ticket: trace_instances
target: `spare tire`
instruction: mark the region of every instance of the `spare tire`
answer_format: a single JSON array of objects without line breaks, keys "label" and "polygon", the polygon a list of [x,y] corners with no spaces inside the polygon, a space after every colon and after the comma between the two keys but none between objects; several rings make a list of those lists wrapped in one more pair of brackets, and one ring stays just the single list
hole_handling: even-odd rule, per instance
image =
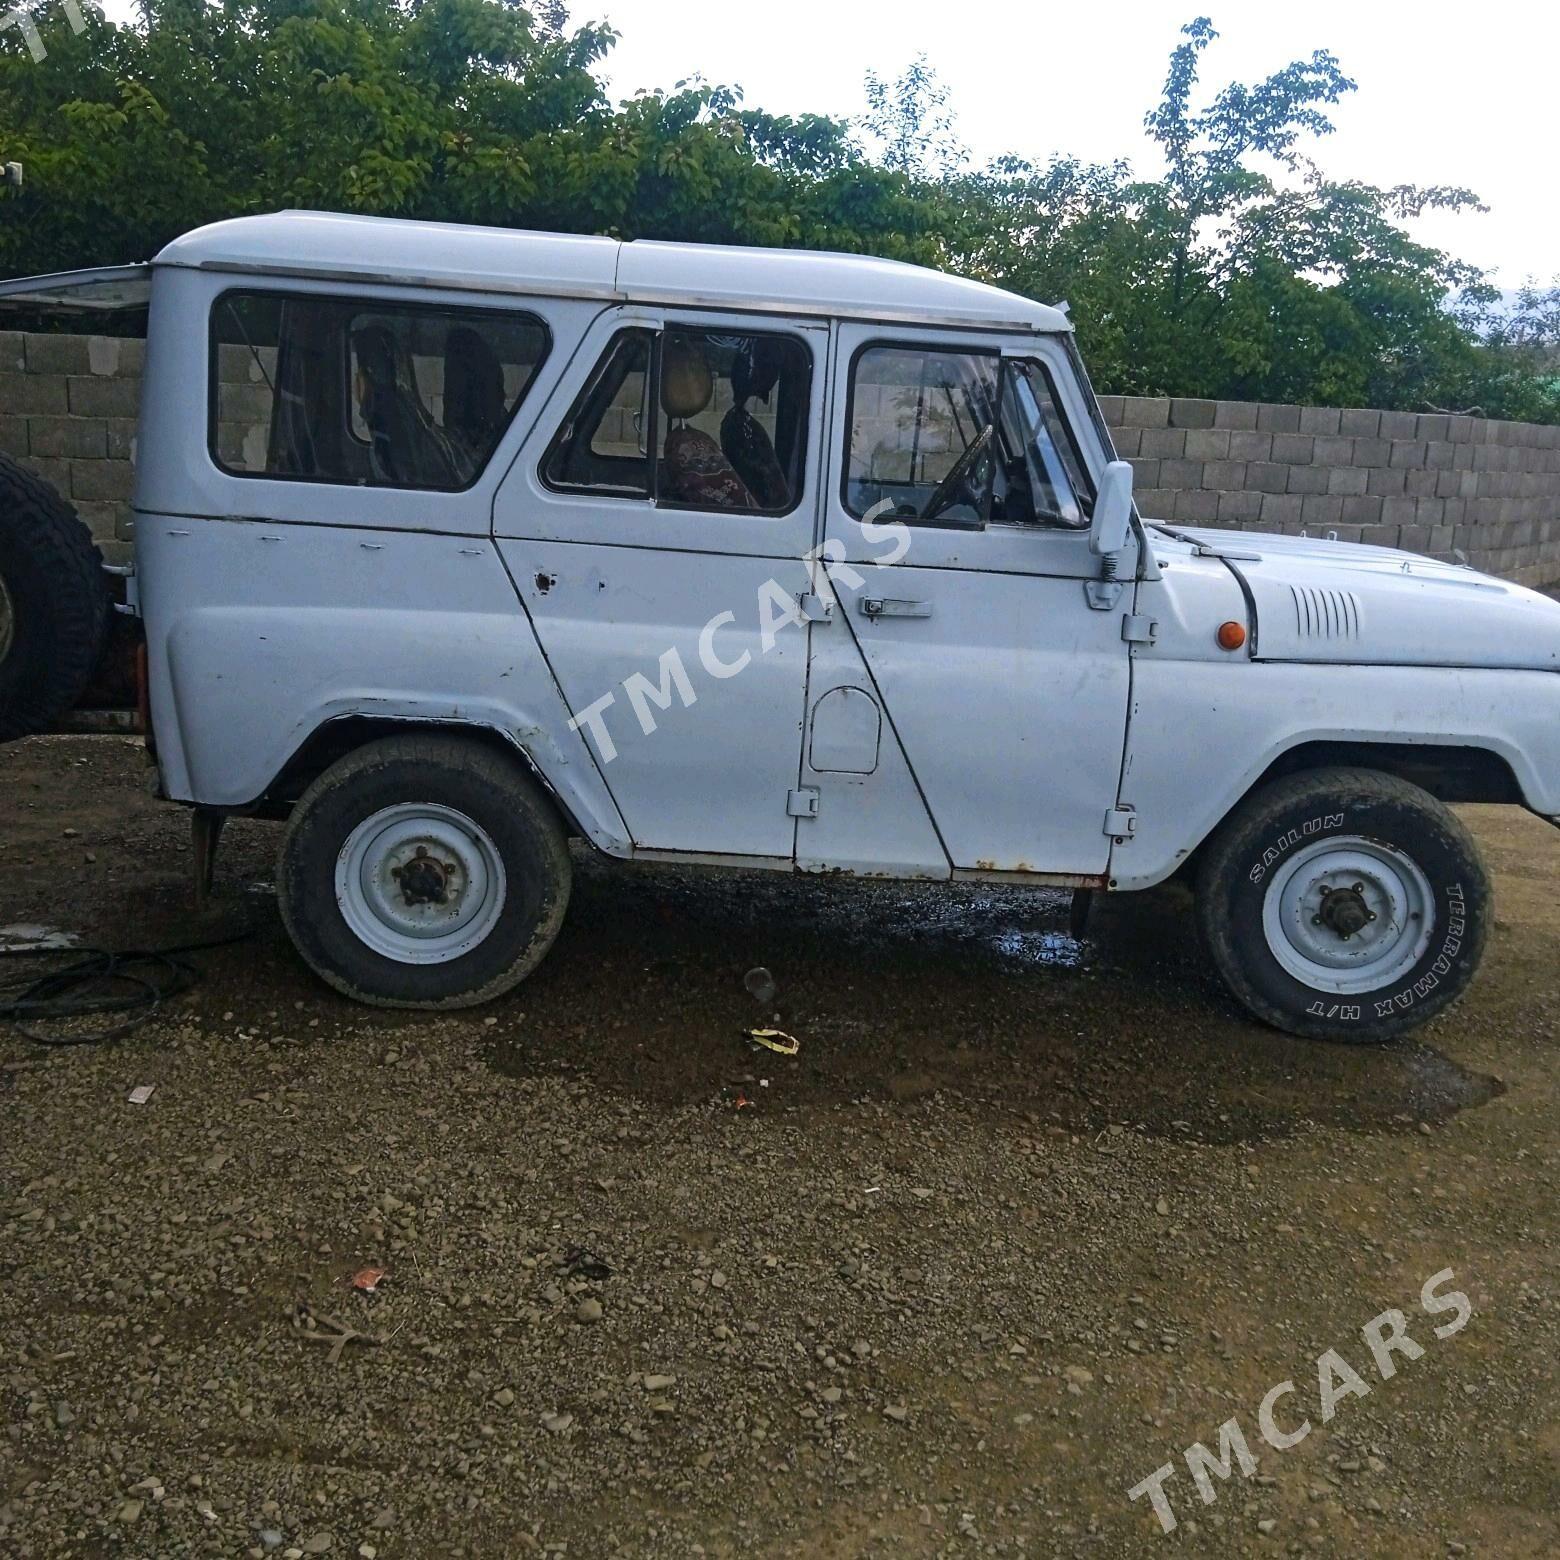
[{"label": "spare tire", "polygon": [[45,480],[0,454],[0,742],[45,730],[61,712],[71,707],[88,684],[102,654],[111,602],[100,553],[83,521]]}]

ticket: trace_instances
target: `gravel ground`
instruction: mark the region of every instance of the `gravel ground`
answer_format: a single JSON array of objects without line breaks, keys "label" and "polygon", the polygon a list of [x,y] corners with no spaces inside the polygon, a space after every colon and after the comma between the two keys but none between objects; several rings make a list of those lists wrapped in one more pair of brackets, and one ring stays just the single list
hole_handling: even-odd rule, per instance
[{"label": "gravel ground", "polygon": [[[293,957],[269,896],[276,826],[232,826],[211,911],[189,910],[186,817],[146,797],[139,749],[124,739],[51,738],[0,748],[0,927],[37,923],[120,948],[246,932],[243,941],[194,956],[204,978],[155,1022],[114,1045],[48,1051],[0,1030],[0,1553],[7,1555],[1139,1555],[1147,1552],[1549,1556],[1560,1550],[1555,1031],[1560,969],[1560,832],[1511,809],[1468,810],[1497,873],[1498,922],[1485,972],[1466,1001],[1408,1042],[1380,1051],[1303,1044],[1246,1023],[1201,965],[1179,890],[1105,903],[1083,943],[1071,940],[1061,896],[634,870],[583,859],[564,935],[536,977],[488,1011],[437,1020],[357,1009],[318,984]],[[1200,1500],[1181,1453],[1235,1415],[1259,1461]],[[1424,1350],[1383,1381],[1359,1329],[1391,1306]],[[1420,1285],[1447,1267],[1473,1307],[1463,1330],[1438,1340]],[[1367,1385],[1322,1422],[1315,1360],[1331,1347]],[[1256,1428],[1263,1394],[1291,1378],[1278,1420],[1313,1428],[1293,1450],[1272,1451]],[[1169,1537],[1128,1488],[1167,1461],[1178,1528]],[[773,1016],[802,1042],[794,1059],[751,1050],[741,1031]],[[761,964],[778,992],[760,1009],[743,982]],[[349,1286],[369,1266],[389,1270],[373,1296]]]}]

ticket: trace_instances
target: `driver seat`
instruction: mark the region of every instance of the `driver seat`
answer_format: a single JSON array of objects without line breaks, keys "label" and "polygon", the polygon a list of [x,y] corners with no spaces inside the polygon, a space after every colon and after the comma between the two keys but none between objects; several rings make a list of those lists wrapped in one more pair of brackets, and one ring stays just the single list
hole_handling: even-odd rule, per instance
[{"label": "driver seat", "polygon": [[750,399],[767,403],[782,373],[783,361],[777,342],[754,338],[737,357],[730,374],[734,403],[720,425],[720,446],[762,508],[783,510],[790,502],[790,484],[778,458],[771,435],[748,409]]}]

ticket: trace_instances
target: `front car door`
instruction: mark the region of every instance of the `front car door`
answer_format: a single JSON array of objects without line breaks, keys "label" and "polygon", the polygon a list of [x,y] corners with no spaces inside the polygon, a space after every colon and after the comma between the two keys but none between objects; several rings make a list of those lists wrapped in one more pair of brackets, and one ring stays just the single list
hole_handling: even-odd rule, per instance
[{"label": "front car door", "polygon": [[[1045,337],[999,338],[851,324],[840,328],[835,360],[831,448],[835,461],[824,495],[826,550],[844,618],[870,681],[842,696],[816,666],[809,693],[810,721],[851,713],[856,729],[870,725],[869,699],[902,749],[954,872],[1099,876],[1109,865],[1106,813],[1116,805],[1129,696],[1129,649],[1122,632],[1130,595],[1109,610],[1095,610],[1085,586],[1100,574],[1086,532],[1095,488],[1106,458],[1065,350]],[[804,777],[818,788],[821,817],[842,778],[814,766],[811,743],[804,751]],[[1122,578],[1132,578],[1135,555],[1121,559]],[[798,859],[809,855],[803,822]]]},{"label": "front car door", "polygon": [[747,858],[788,866],[794,858],[797,767],[805,694],[811,586],[804,558],[814,539],[828,338],[826,327],[713,313],[624,309],[607,311],[588,335],[496,497],[494,527],[498,545],[573,715],[625,820],[636,851]]}]

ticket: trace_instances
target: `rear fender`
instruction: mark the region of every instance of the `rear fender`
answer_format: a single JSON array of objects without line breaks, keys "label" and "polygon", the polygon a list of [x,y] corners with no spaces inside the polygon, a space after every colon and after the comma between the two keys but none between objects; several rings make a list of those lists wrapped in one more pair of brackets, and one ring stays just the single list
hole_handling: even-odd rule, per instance
[{"label": "rear fender", "polygon": [[[335,723],[355,720],[491,732],[519,752],[586,837],[605,851],[627,854],[627,832],[579,733],[569,731],[567,711],[555,689],[546,697],[550,676],[537,658],[540,675],[522,679],[515,700],[480,690],[488,647],[526,627],[519,614],[480,625],[461,615],[466,632],[486,628],[461,645],[423,646],[424,653],[454,674],[442,688],[416,687],[393,649],[378,644],[382,622],[375,613],[347,614],[377,620],[347,625],[340,613],[270,615],[234,608],[189,614],[167,639],[164,676],[179,741],[172,743],[160,712],[154,656],[153,707],[166,795],[205,807],[240,810],[259,805],[305,747]],[[376,646],[388,677],[364,678],[370,645]],[[284,690],[302,691],[308,666],[317,680],[303,700],[284,696]],[[344,678],[318,681],[321,667],[352,667]],[[250,676],[235,677],[231,670],[247,659]],[[556,738],[559,730],[571,739],[567,747]],[[275,661],[265,647],[276,645]]]},{"label": "rear fender", "polygon": [[258,807],[305,746],[332,723],[352,720],[468,728],[496,735],[520,752],[587,838],[609,853],[627,854],[627,831],[582,733],[570,726],[570,714],[517,595],[491,544],[471,538],[141,515],[136,536],[138,579],[148,647],[151,703],[164,795],[205,808],[240,811]]}]

